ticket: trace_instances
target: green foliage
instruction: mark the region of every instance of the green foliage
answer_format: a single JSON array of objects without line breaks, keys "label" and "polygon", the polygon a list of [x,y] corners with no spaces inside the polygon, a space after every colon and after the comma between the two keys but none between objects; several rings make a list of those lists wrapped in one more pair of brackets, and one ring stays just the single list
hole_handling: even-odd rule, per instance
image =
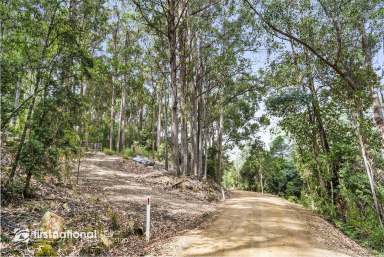
[{"label": "green foliage", "polygon": [[224,173],[223,182],[224,187],[227,188],[233,189],[237,188],[241,188],[241,185],[237,182],[239,182],[239,173],[235,168],[235,167],[230,166],[229,168],[228,166]]},{"label": "green foliage", "polygon": [[162,142],[155,153],[155,156],[157,160],[164,160],[165,154],[166,153],[165,151],[166,149],[164,148],[168,147],[169,148],[169,146],[167,146],[165,142]]},{"label": "green foliage", "polygon": [[261,191],[261,179],[263,179],[263,191],[283,196],[284,197],[290,197],[291,200],[300,198],[303,183],[301,178],[292,161],[289,157],[290,154],[288,145],[283,137],[279,136],[273,140],[271,148],[269,151],[265,150],[260,142],[257,141],[251,145],[248,154],[248,156],[237,174],[235,171],[229,170],[225,176],[225,183],[232,187],[236,187],[248,190]]},{"label": "green foliage", "polygon": [[[373,203],[369,187],[368,177],[361,171],[355,171],[346,165],[341,171],[342,184],[340,192],[345,202],[345,223],[337,223],[346,234],[355,239],[362,241],[366,246],[383,251],[384,231],[381,227],[377,219],[375,211],[372,207]],[[380,196],[379,196],[382,202],[384,199],[381,194]],[[379,187],[379,192],[383,188]]]},{"label": "green foliage", "polygon": [[133,153],[133,155],[141,155],[149,158],[150,157],[151,157],[152,152],[146,147],[142,145],[139,145],[136,141],[132,146],[131,153]]},{"label": "green foliage", "polygon": [[135,156],[135,151],[131,148],[126,148],[124,149],[122,154],[124,158],[128,159]]},{"label": "green foliage", "polygon": [[42,242],[35,244],[35,256],[57,256],[57,252],[54,249],[50,243],[45,242]]},{"label": "green foliage", "polygon": [[116,153],[112,150],[112,151],[108,148],[103,148],[103,153],[107,154],[108,155],[112,155]]}]

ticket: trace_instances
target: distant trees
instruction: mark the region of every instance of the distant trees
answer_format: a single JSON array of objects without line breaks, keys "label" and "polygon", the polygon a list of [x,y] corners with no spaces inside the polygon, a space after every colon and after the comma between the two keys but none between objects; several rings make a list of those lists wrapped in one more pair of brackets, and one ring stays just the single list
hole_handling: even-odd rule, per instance
[{"label": "distant trees", "polygon": [[282,136],[278,136],[272,141],[270,150],[265,150],[263,144],[257,140],[246,148],[246,159],[239,171],[239,178],[226,185],[230,186],[236,186],[243,189],[270,193],[296,200],[300,199],[303,183],[299,172],[295,166],[293,156],[288,144]]},{"label": "distant trees", "polygon": [[[248,97],[255,97],[255,92],[240,92],[245,88],[250,86],[256,82],[249,74],[243,56],[238,54],[244,46],[240,44],[241,30],[237,30],[241,25],[240,18],[230,21],[230,17],[233,13],[225,13],[227,9],[235,8],[234,3],[229,3],[224,6],[218,6],[216,2],[192,1],[170,1],[162,4],[155,1],[140,2],[134,1],[136,7],[143,21],[151,31],[155,33],[157,40],[168,43],[166,55],[161,57],[168,59],[169,67],[164,71],[152,70],[162,76],[170,83],[163,93],[171,95],[172,130],[173,168],[176,174],[191,175],[191,174],[202,177],[212,174],[213,178],[220,183],[223,174],[224,136],[225,132],[231,130],[226,124],[225,116],[227,112],[231,112],[230,108],[240,104],[248,108],[254,108],[254,103],[245,101],[237,102],[244,94]],[[243,117],[236,117],[232,122],[237,122],[236,126],[251,126],[247,123],[254,113],[250,111]],[[216,153],[214,167],[208,166],[208,155],[209,148],[214,148]],[[227,134],[229,140],[236,140],[237,133]],[[239,91],[238,99],[232,97],[229,93],[235,93]],[[244,62],[244,66],[238,67],[238,62]],[[214,170],[207,171],[208,167]]]}]

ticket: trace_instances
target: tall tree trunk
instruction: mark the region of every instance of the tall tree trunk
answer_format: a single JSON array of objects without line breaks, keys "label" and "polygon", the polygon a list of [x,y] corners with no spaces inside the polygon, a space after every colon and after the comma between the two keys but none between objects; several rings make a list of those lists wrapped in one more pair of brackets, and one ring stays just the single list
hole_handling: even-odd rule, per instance
[{"label": "tall tree trunk", "polygon": [[177,47],[176,34],[176,26],[177,0],[168,0],[168,17],[167,15],[168,22],[168,37],[170,52],[170,59],[171,79],[172,101],[172,137],[173,159],[173,163],[174,169],[177,175],[180,175],[180,161],[179,144],[178,140],[179,136],[178,109],[178,95],[177,74],[176,51]]},{"label": "tall tree trunk", "polygon": [[139,110],[139,115],[138,126],[138,130],[141,132],[143,130],[144,116],[144,106],[141,106]]},{"label": "tall tree trunk", "polygon": [[197,175],[200,177],[202,177],[203,169],[203,136],[202,123],[201,114],[199,110],[199,114],[200,113],[198,120],[198,150],[198,163]]},{"label": "tall tree trunk", "polygon": [[[203,175],[203,129],[204,131],[203,124],[203,116],[204,112],[203,99],[202,93],[203,89],[202,73],[203,75],[203,64],[202,55],[201,53],[199,54],[200,58],[199,73],[200,73],[198,87],[198,111],[197,115],[198,119],[197,125],[198,125],[197,131],[198,130],[198,174],[201,178]],[[201,51],[201,47],[199,47],[199,51]]]},{"label": "tall tree trunk", "polygon": [[[113,149],[114,123],[115,125],[115,93],[117,82],[117,70],[116,63],[115,63],[113,68],[112,77],[112,93],[111,100],[110,117],[110,121],[109,142],[109,146],[111,152]],[[113,59],[117,61],[118,55],[117,51],[118,41],[118,35],[120,20],[119,12],[116,9],[117,22],[116,27],[113,32],[112,38],[113,44]]]},{"label": "tall tree trunk", "polygon": [[116,141],[116,152],[120,152],[120,148],[121,142],[120,143],[121,135],[121,122],[122,106],[122,98],[120,101],[119,112],[117,113],[118,119],[118,125]]},{"label": "tall tree trunk", "polygon": [[217,148],[217,170],[216,168],[217,175],[216,173],[218,183],[221,184],[222,172],[222,146],[223,128],[223,112],[221,108],[220,110],[220,115],[218,125],[218,129]]},{"label": "tall tree trunk", "polygon": [[[179,34],[180,62],[180,71],[181,91],[182,97],[181,95],[182,102],[180,110],[181,110],[181,161],[181,170],[183,175],[187,175],[188,169],[188,140],[187,117],[187,68],[186,63],[187,59],[186,46],[186,32],[187,34],[186,25],[186,21],[183,16],[181,19],[181,25],[179,30]],[[183,11],[186,7],[186,1],[182,0],[180,6],[180,14],[181,16]]]},{"label": "tall tree trunk", "polygon": [[197,95],[197,86],[196,81],[193,86],[191,99],[192,105],[192,111],[193,115],[191,115],[191,120],[190,118],[191,124],[191,136],[192,150],[191,161],[193,173],[196,176],[198,173],[198,127],[197,122],[198,124],[198,119],[196,116],[197,110],[198,112]]},{"label": "tall tree trunk", "polygon": [[208,152],[207,135],[207,133],[204,138],[204,172],[203,179],[206,180],[207,178],[207,168]]},{"label": "tall tree trunk", "polygon": [[121,94],[120,109],[119,125],[118,132],[117,140],[116,144],[116,148],[117,152],[121,152],[119,151],[124,148],[125,142],[125,122],[126,116],[125,118],[126,100],[126,85],[123,85]]},{"label": "tall tree trunk", "polygon": [[[381,204],[379,203],[376,191],[376,183],[375,183],[373,166],[371,162],[367,148],[366,148],[360,123],[360,120],[364,118],[363,117],[362,113],[359,111],[353,111],[352,116],[352,120],[354,124],[356,133],[357,135],[359,147],[361,152],[365,169],[368,177],[374,204],[374,207],[377,213],[378,219],[381,226],[384,227],[383,222],[384,216],[382,212]],[[359,104],[358,107],[359,109]]]},{"label": "tall tree trunk", "polygon": [[158,150],[160,146],[161,142],[161,133],[162,125],[161,127],[162,109],[162,97],[160,91],[160,89],[158,89],[156,93],[157,103],[158,108],[157,109],[156,126],[156,141],[155,146],[156,150]]},{"label": "tall tree trunk", "polygon": [[165,164],[165,168],[168,172],[169,167],[168,154],[168,103],[169,105],[168,96],[168,91],[166,90],[164,90],[164,108],[165,112],[164,123],[164,131],[165,145],[164,154]]},{"label": "tall tree trunk", "polygon": [[109,140],[109,146],[111,152],[113,149],[113,138],[115,115],[115,110],[114,112],[115,104],[115,89],[114,80],[112,83],[112,93],[111,100],[110,117],[110,123]]},{"label": "tall tree trunk", "polygon": [[[120,110],[119,124],[117,141],[116,144],[117,152],[120,152],[125,146],[125,131],[126,111],[126,92],[128,85],[127,70],[124,74],[124,84],[121,89]],[[127,30],[125,34],[125,41],[124,46],[126,50],[129,46],[129,31]],[[128,65],[128,57],[126,53],[124,56],[124,63],[127,68]]]}]

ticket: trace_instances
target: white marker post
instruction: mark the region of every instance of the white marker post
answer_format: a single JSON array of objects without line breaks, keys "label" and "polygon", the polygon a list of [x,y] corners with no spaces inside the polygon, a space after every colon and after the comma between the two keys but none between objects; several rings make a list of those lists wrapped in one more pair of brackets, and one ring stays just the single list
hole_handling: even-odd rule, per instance
[{"label": "white marker post", "polygon": [[150,196],[147,197],[146,214],[146,241],[149,242],[150,236]]}]

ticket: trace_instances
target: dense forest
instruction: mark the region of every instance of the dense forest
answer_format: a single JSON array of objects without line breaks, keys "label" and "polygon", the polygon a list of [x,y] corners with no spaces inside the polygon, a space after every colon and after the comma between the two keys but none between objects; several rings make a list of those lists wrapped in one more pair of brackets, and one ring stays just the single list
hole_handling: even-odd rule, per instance
[{"label": "dense forest", "polygon": [[[334,224],[350,237],[379,252],[384,252],[384,110],[383,106],[384,42],[384,3],[379,0],[318,0],[218,1],[184,0],[128,0],[124,1],[80,0],[7,0],[0,2],[1,106],[1,192],[3,201],[33,197],[34,183],[49,175],[65,181],[74,165],[80,164],[87,151],[91,149],[128,158],[138,155],[157,161],[177,176],[186,176],[213,181],[225,187],[276,194],[303,205],[318,213]],[[272,138],[271,142],[264,141],[260,131],[266,131]]]}]

